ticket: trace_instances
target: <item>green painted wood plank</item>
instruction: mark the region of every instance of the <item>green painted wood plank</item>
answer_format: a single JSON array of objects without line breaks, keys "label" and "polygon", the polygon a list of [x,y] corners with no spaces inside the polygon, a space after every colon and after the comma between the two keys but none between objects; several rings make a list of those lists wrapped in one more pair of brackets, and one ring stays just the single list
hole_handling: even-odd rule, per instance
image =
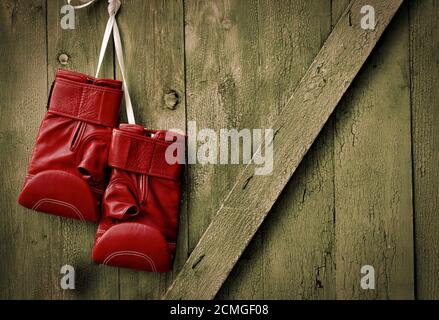
[{"label": "green painted wood plank", "polygon": [[[260,109],[254,106],[263,96],[262,92],[267,92],[269,79],[261,79],[262,70],[267,66],[266,55],[261,55],[258,40],[259,5],[250,1],[185,1],[186,36],[186,53],[188,121],[196,122],[198,129],[209,128],[219,134],[220,129],[264,128],[270,126],[269,117],[275,111],[268,105],[261,104]],[[190,184],[189,195],[189,249],[193,249],[212,218],[212,214],[218,210],[221,201],[232,186],[233,181],[242,169],[243,165],[208,165],[196,164],[189,166],[188,173]],[[259,261],[252,265],[252,271],[247,273],[248,277],[247,284],[242,284],[239,290],[250,297],[262,297],[260,288],[262,265]]]},{"label": "green painted wood plank", "polygon": [[[128,0],[123,2],[118,17],[118,21],[123,42],[128,83],[135,113],[137,122],[151,129],[169,129],[178,128],[184,131],[186,124],[184,69],[184,37],[183,0],[158,0],[150,1]],[[187,233],[186,202],[183,201],[181,213],[179,236],[177,243],[177,254],[174,266],[174,273],[164,274],[156,274],[120,269],[120,299],[157,299],[163,294],[173,279],[175,274],[187,258]],[[122,119],[126,118],[122,111]]]},{"label": "green painted wood plank", "polygon": [[18,1],[7,0],[0,3],[0,32],[1,36],[0,55],[2,59],[0,66],[0,73],[3,78],[0,88],[0,144],[2,152],[0,159],[0,254],[2,258],[0,265],[0,299],[50,299],[52,295],[50,267],[46,264],[50,257],[50,230],[47,216],[43,217],[20,207],[17,201],[26,173],[28,163],[40,121],[44,115],[47,98],[46,41],[46,4],[44,0]]},{"label": "green painted wood plank", "polygon": [[[94,264],[91,259],[91,251],[94,241],[97,225],[83,222],[50,216],[49,220],[45,222],[51,228],[50,239],[50,258],[44,264],[46,268],[50,268],[53,280],[50,284],[54,293],[53,298],[62,299],[117,299],[119,295],[118,290],[118,271],[113,269]],[[50,85],[58,68],[65,68],[95,76],[100,47],[108,16],[107,5],[106,1],[100,1],[87,8],[75,11],[75,30],[63,30],[60,26],[61,15],[60,10],[61,6],[67,3],[63,0],[48,1],[47,15],[48,45],[47,59],[48,83]],[[64,290],[60,288],[59,282],[61,277],[60,269],[65,263],[75,267],[76,274],[76,290]],[[112,46],[109,46],[101,71],[100,77],[114,78]],[[67,64],[62,64],[59,59],[60,54],[66,54],[68,58]],[[39,218],[45,214],[38,214]]]},{"label": "green painted wood plank", "polygon": [[[219,293],[218,298],[237,299],[259,298],[274,299],[295,299],[330,298],[335,297],[335,277],[332,255],[334,231],[333,222],[332,123],[323,130],[318,140],[299,167],[292,181],[288,183],[269,216],[243,255]],[[331,26],[331,11],[330,2],[324,1],[261,1],[246,3],[243,15],[251,8],[255,7],[257,20],[251,21],[259,31],[251,39],[258,51],[258,60],[251,61],[256,67],[261,60],[258,72],[259,89],[256,93],[258,104],[265,106],[266,114],[260,114],[257,122],[270,126],[273,118],[279,111],[279,106],[291,96],[297,84],[317,54],[330,32]],[[242,57],[252,56],[243,52]],[[250,109],[247,113],[254,117]],[[240,24],[243,19],[236,19]],[[275,105],[274,110],[267,110]],[[249,95],[256,95],[249,91]]]},{"label": "green painted wood plank", "polygon": [[[226,279],[231,270],[254,235],[281,192],[292,175],[358,72],[402,2],[398,0],[386,1],[370,0],[366,2],[359,0],[353,0],[351,8],[338,23],[293,94],[283,107],[274,125],[275,138],[273,142],[275,150],[273,176],[255,176],[255,164],[248,165],[241,174],[186,263],[165,296],[168,299],[213,298]],[[373,32],[360,29],[360,9],[365,4],[372,4],[381,14],[377,27]]]},{"label": "green painted wood plank", "polygon": [[411,81],[412,85],[412,108],[414,196],[415,222],[416,266],[417,298],[422,299],[439,299],[439,283],[438,279],[439,271],[439,198],[438,194],[439,174],[439,92],[438,88],[439,84],[439,2],[434,0],[412,0],[410,4]]},{"label": "green painted wood plank", "polygon": [[[266,120],[272,112],[267,105],[258,109],[253,104],[262,98],[261,92],[267,91],[268,84],[261,79],[261,73],[266,65],[265,56],[261,55],[258,40],[259,33],[258,24],[260,18],[259,3],[248,1],[187,1],[186,6],[186,49],[188,77],[187,89],[188,99],[188,121],[196,121],[199,128],[212,128],[218,135],[221,128],[231,129],[262,128],[271,125]],[[196,164],[189,167],[190,181],[195,185],[190,188],[190,250],[194,247],[210,221],[213,212],[217,210],[226,191],[231,188],[234,179],[242,169],[243,165],[225,165],[221,166]],[[252,271],[246,273],[248,280],[238,287],[240,291],[254,298],[262,293],[259,288],[262,265],[260,260],[251,265]],[[232,298],[227,293],[223,298]]]},{"label": "green painted wood plank", "polygon": [[[321,132],[274,206],[263,227],[264,251],[264,296],[268,299],[333,299],[335,295],[334,287],[335,275],[334,253],[333,162],[332,156],[333,136],[332,123],[330,119]],[[303,76],[324,43],[331,31],[331,9],[329,1],[304,1],[298,5],[296,18],[301,18],[295,23],[299,24],[293,34],[299,34],[299,38],[294,40],[294,47],[298,45],[301,58],[297,58],[299,71],[293,78],[293,82],[298,82],[299,78]],[[296,86],[289,83],[286,95],[291,96]],[[286,24],[286,31],[290,24]],[[288,77],[292,74],[287,71]]]},{"label": "green painted wood plank", "polygon": [[[256,25],[251,22],[257,20],[257,13],[255,8],[249,7],[249,1],[198,1],[185,1],[185,43],[187,79],[187,120],[197,124],[197,130],[209,128],[217,132],[222,128],[236,127],[238,129],[248,127],[253,119],[257,122],[260,113],[265,113],[264,109],[256,109],[253,104],[258,99],[252,96],[258,89],[255,80],[258,76],[255,67],[250,61],[258,61],[255,43],[251,40],[257,32]],[[189,208],[189,250],[192,251],[211,220],[212,215],[219,207],[221,200],[232,186],[231,183],[239,172],[241,166],[235,165],[209,165],[196,164],[188,166],[188,174],[190,183],[188,193],[190,199]]]},{"label": "green painted wood plank", "polygon": [[[336,129],[334,154],[335,164],[336,242],[337,299],[413,299],[413,246],[410,121],[408,25],[407,5],[402,7],[349,91],[343,99],[335,114]],[[376,290],[363,290],[360,285],[361,275],[360,270],[363,265],[371,265],[375,268]],[[382,12],[376,8],[377,19],[382,19]]]}]

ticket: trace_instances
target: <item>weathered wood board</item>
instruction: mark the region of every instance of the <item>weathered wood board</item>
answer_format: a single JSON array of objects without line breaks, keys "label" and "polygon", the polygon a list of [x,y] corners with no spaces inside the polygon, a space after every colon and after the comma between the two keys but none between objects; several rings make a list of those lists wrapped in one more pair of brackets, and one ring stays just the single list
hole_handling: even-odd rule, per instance
[{"label": "weathered wood board", "polygon": [[[304,158],[283,191],[275,187],[263,195],[267,199],[277,199],[268,216],[216,296],[220,299],[433,299],[439,299],[438,161],[439,3],[435,0],[407,0]],[[39,125],[44,114],[49,86],[58,66],[94,75],[103,32],[108,16],[105,0],[76,12],[76,30],[63,30],[60,26],[60,9],[66,0],[5,0],[0,3],[1,74],[0,99],[0,172],[1,177],[0,194],[0,299],[158,299],[165,293],[191,254],[238,177],[246,167],[242,165],[189,165],[186,170],[177,258],[174,272],[167,276],[94,265],[90,258],[96,226],[36,213],[18,206],[17,200]],[[201,128],[276,128],[276,120],[340,17],[347,23],[358,22],[359,14],[343,15],[350,0],[203,0],[124,0],[118,18],[123,40],[129,86],[138,122],[150,128],[178,128],[186,131],[192,120]],[[76,268],[76,290],[61,290],[60,285],[60,267],[69,263]],[[372,264],[376,271],[376,290],[362,290],[360,286],[360,266]],[[100,76],[121,78],[111,45]],[[218,283],[190,292],[190,296],[214,298]],[[254,178],[245,187],[255,193],[264,185]],[[290,136],[289,153],[294,154],[299,139]],[[196,277],[203,276],[203,261],[197,261]],[[184,284],[196,290],[195,284],[184,283],[178,296],[185,299]],[[345,59],[340,65],[351,65],[356,57]],[[281,130],[275,139],[286,140]],[[378,25],[382,21],[378,10]],[[122,107],[121,117],[126,120]]]},{"label": "weathered wood board", "polygon": [[[0,143],[2,154],[0,158],[0,203],[1,207],[0,222],[0,251],[2,259],[0,266],[0,297],[4,299],[30,298],[41,299],[50,299],[53,295],[53,279],[47,262],[51,255],[51,222],[49,217],[35,214],[18,206],[17,198],[24,179],[28,160],[40,122],[45,112],[47,96],[46,41],[46,0],[33,0],[24,2],[4,1],[0,2],[0,32],[1,36],[0,55],[2,59],[0,66],[1,83],[0,88]],[[38,281],[34,278],[38,274]]]},{"label": "weathered wood board", "polygon": [[439,182],[439,35],[439,2],[434,0],[410,1],[410,51],[411,73],[412,121],[413,167],[415,244],[416,267],[417,299],[439,299]]},{"label": "weathered wood board", "polygon": [[[200,129],[209,128],[218,133],[221,128],[263,128],[270,125],[268,118],[273,111],[269,105],[259,105],[264,96],[261,91],[269,87],[269,82],[260,78],[266,64],[265,57],[258,52],[264,46],[258,44],[258,25],[254,22],[259,20],[259,9],[249,1],[185,1],[185,46],[187,78],[186,86],[187,102],[187,119]],[[192,251],[210,222],[213,215],[219,207],[221,200],[232,186],[234,179],[242,169],[242,165],[210,165],[196,164],[188,167],[188,178],[190,182],[188,192],[189,202],[189,250]],[[260,281],[261,264],[257,262],[248,274],[250,284],[240,289],[251,295],[256,292],[250,287],[256,282]]]},{"label": "weathered wood board", "polygon": [[[375,49],[373,54],[338,107],[335,114],[334,162],[335,189],[336,253],[337,276],[336,276],[337,298],[342,299],[409,299],[414,297],[413,260],[413,224],[411,169],[410,97],[407,5],[404,4]],[[365,290],[360,287],[361,268],[365,265],[372,265],[376,271],[375,290]]]}]

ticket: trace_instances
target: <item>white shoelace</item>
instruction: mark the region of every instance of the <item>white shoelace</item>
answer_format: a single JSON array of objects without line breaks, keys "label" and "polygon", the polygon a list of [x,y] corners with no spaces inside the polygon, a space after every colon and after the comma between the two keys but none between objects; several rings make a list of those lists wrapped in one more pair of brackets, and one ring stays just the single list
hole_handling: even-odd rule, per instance
[{"label": "white shoelace", "polygon": [[[129,124],[135,124],[135,120],[134,113],[126,79],[125,74],[125,67],[120,33],[119,30],[116,19],[116,16],[121,4],[120,0],[108,0],[108,9],[109,17],[104,34],[100,51],[98,64],[95,78],[99,76],[100,71],[105,54],[111,34],[113,33],[113,36],[116,54],[122,77],[124,90],[125,106],[127,115],[127,119]],[[84,4],[76,6],[72,6],[76,9],[81,9],[87,7],[98,0],[92,0]],[[71,5],[71,0],[67,0],[68,4]]]},{"label": "white shoelace", "polygon": [[[81,9],[86,7],[97,1],[98,0],[92,0],[84,4],[80,5],[73,6],[74,9]],[[68,4],[71,5],[71,0],[67,0]]]}]

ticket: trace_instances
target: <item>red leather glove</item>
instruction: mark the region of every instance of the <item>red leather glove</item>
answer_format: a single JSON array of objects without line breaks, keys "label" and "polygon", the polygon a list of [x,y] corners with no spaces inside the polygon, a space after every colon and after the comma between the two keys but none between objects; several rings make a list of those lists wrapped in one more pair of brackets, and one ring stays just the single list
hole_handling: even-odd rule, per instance
[{"label": "red leather glove", "polygon": [[52,88],[47,112],[41,124],[30,162],[24,186],[19,197],[19,203],[25,207],[35,210],[65,217],[90,221],[97,221],[99,217],[98,205],[102,197],[109,175],[106,168],[113,127],[117,126],[119,117],[119,108],[122,95],[121,82],[109,79],[98,79],[79,73],[63,70],[58,70]]},{"label": "red leather glove", "polygon": [[109,184],[105,192],[102,206],[103,212],[103,217],[99,225],[93,250],[93,260],[98,263],[153,272],[166,272],[172,270],[172,263],[175,250],[178,222],[181,191],[180,177],[183,166],[181,162],[169,165],[165,158],[166,149],[173,142],[165,141],[167,131],[149,131],[138,125],[122,124],[119,129],[113,130],[113,138],[110,151],[109,164],[113,169]]}]

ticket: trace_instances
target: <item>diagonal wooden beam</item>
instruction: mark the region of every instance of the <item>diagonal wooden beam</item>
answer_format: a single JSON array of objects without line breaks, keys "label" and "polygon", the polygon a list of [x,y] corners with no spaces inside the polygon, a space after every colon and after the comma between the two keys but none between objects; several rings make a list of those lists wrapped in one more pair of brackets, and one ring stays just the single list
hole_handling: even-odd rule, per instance
[{"label": "diagonal wooden beam", "polygon": [[[322,128],[359,71],[399,7],[404,0],[352,0],[348,7],[294,92],[283,108],[273,128],[274,132],[274,164],[272,176],[258,176],[253,173],[258,166],[253,164],[246,166],[194,250],[164,297],[166,299],[213,299],[252,238],[262,223],[283,189],[318,135]],[[365,5],[370,5],[374,7],[376,15],[376,30],[363,30],[360,25],[362,15],[360,10]]]}]

